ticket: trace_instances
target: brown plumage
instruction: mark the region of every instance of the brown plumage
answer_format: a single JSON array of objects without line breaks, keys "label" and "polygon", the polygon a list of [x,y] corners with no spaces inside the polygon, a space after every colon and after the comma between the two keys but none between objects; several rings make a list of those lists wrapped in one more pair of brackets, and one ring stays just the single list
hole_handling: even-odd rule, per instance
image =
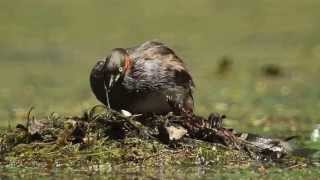
[{"label": "brown plumage", "polygon": [[98,61],[91,71],[90,80],[92,90],[98,100],[116,110],[123,109],[133,113],[150,114],[165,114],[172,111],[176,114],[189,113],[193,113],[193,102],[192,89],[194,85],[191,75],[187,70],[182,60],[175,54],[173,50],[159,42],[149,41],[138,46],[126,49],[122,48],[117,48],[111,51],[111,55],[106,58],[105,61]]}]

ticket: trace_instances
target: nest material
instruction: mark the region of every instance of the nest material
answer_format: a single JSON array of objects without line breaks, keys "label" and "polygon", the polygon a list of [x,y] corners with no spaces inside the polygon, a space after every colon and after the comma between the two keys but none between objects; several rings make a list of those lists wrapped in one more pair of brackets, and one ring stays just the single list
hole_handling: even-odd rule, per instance
[{"label": "nest material", "polygon": [[[106,151],[111,151],[110,147],[104,147],[104,145],[110,146],[109,142],[116,142],[111,145],[114,149],[121,150],[128,147],[120,142],[125,142],[126,139],[139,139],[146,142],[152,141],[152,144],[156,143],[178,151],[182,149],[184,153],[190,152],[185,147],[194,147],[201,146],[198,142],[208,143],[209,147],[213,147],[220,146],[239,153],[245,154],[248,159],[267,162],[276,161],[283,159],[290,149],[286,141],[274,139],[246,133],[240,133],[233,130],[222,127],[222,122],[225,116],[215,113],[206,118],[195,115],[176,116],[172,114],[164,116],[150,116],[146,117],[140,116],[132,116],[128,117],[118,112],[109,109],[103,106],[95,106],[81,116],[63,117],[53,113],[46,118],[39,120],[30,115],[32,108],[28,113],[26,125],[18,124],[14,130],[1,134],[0,139],[0,161],[11,155],[16,156],[18,152],[26,146],[30,149],[47,149],[42,151],[50,154],[60,148],[58,155],[61,154],[60,150],[71,145],[77,145],[80,149],[85,149],[89,147],[96,148],[98,143]],[[149,159],[151,159],[142,154],[140,159]],[[153,147],[151,152],[156,152],[158,148]],[[144,148],[149,147],[148,143],[144,143]],[[124,152],[121,156],[127,156],[128,152]]]}]

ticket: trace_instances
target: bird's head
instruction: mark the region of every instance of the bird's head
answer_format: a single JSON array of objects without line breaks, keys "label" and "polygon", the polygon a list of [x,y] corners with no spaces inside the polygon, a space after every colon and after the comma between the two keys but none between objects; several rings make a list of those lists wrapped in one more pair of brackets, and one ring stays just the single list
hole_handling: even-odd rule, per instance
[{"label": "bird's head", "polygon": [[111,55],[106,58],[105,66],[106,84],[109,89],[113,87],[125,74],[130,67],[131,65],[131,61],[128,54],[126,50],[121,48],[117,48],[112,50]]}]

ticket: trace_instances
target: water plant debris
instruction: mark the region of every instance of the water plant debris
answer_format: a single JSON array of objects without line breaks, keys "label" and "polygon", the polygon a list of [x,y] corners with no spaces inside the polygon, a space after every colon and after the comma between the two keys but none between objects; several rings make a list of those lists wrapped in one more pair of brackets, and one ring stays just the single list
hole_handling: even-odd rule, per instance
[{"label": "water plant debris", "polygon": [[[23,164],[34,165],[57,166],[82,165],[88,163],[112,163],[116,164],[129,163],[145,163],[149,161],[153,162],[161,156],[169,163],[186,162],[191,159],[192,162],[204,163],[227,163],[223,159],[241,164],[245,158],[249,162],[253,161],[260,162],[281,162],[286,159],[291,150],[287,140],[274,139],[253,134],[238,132],[233,129],[226,128],[222,126],[225,116],[217,113],[213,113],[207,118],[195,115],[191,115],[177,116],[170,113],[164,116],[156,115],[147,117],[142,115],[137,115],[127,116],[101,105],[98,105],[85,112],[82,116],[62,117],[55,113],[50,114],[47,118],[38,119],[31,115],[32,108],[27,114],[26,123],[17,125],[15,129],[3,131],[0,135],[0,164]],[[199,156],[208,156],[220,159],[215,161],[211,160],[207,162],[203,162]],[[291,166],[303,161],[290,160]],[[208,152],[204,153],[205,148]]]}]

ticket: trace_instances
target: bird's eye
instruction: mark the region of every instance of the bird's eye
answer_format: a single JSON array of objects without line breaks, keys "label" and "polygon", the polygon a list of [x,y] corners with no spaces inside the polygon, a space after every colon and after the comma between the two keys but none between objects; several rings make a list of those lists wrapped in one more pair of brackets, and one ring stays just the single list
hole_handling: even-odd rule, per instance
[{"label": "bird's eye", "polygon": [[120,72],[124,71],[123,70],[122,66],[121,68],[120,66],[118,70],[120,71],[118,72]]}]

